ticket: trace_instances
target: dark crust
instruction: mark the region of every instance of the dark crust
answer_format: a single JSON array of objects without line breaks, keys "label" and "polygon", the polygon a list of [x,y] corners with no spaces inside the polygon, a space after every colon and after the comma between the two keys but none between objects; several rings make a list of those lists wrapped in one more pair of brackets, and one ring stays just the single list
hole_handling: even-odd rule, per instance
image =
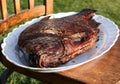
[{"label": "dark crust", "polygon": [[43,67],[55,67],[65,63],[69,61],[77,56],[82,53],[83,53],[92,48],[98,39],[98,37],[97,35],[99,31],[98,27],[100,23],[98,23],[94,20],[91,18],[94,16],[95,10],[87,9],[85,9],[80,12],[80,13],[62,18],[50,19],[47,17],[36,23],[30,26],[26,29],[20,34],[18,43],[19,47],[25,51],[28,55],[29,56],[29,60],[32,66]]}]

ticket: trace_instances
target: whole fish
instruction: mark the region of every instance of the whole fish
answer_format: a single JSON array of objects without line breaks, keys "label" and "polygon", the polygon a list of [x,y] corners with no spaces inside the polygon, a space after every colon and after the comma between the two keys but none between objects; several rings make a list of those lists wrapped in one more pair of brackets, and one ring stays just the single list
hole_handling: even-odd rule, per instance
[{"label": "whole fish", "polygon": [[21,50],[24,51],[31,65],[37,67],[55,67],[65,63],[69,61],[82,53],[83,53],[92,48],[98,39],[98,35],[99,31],[98,27],[100,23],[96,22],[93,18],[93,15],[94,17],[96,11],[91,9],[83,9],[82,11],[76,14],[60,18],[56,18],[50,19],[49,20],[50,16],[48,16],[44,18],[38,22],[32,25],[27,28],[21,33],[19,37],[18,44]]}]

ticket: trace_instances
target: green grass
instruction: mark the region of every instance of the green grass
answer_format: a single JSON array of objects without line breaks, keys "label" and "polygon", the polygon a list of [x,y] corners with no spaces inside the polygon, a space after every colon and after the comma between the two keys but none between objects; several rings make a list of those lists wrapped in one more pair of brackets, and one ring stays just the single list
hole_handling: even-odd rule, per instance
[{"label": "green grass", "polygon": [[[120,7],[119,3],[120,5],[120,0],[54,0],[54,13],[62,12],[77,11],[77,12],[81,10],[81,9],[88,8],[94,9],[97,10],[97,14],[99,14],[111,19],[113,21],[120,27]],[[15,72],[8,78],[7,83],[8,84],[40,84],[40,81],[34,79],[20,74],[16,72]],[[9,14],[10,14],[14,13],[13,8],[13,7],[12,1],[14,0],[7,0],[7,4],[9,4],[8,9]],[[28,7],[27,2],[27,0],[20,0],[22,5],[21,6],[22,9],[24,9]],[[0,63],[0,74],[7,68]],[[12,27],[12,29],[6,32],[2,35],[1,34],[0,39],[4,38],[7,34],[9,32],[13,29]],[[37,2],[34,4],[38,5],[42,3],[44,3],[40,0],[34,0]]]},{"label": "green grass", "polygon": [[76,11],[80,11],[80,10],[85,8],[89,8],[97,10],[97,14],[99,14],[109,18],[113,21],[119,26],[120,26],[120,8],[119,10],[120,6],[120,1],[118,0],[101,0],[103,1],[99,0],[64,0],[66,1],[62,0],[55,0],[54,9],[55,13],[58,12],[63,12]]}]

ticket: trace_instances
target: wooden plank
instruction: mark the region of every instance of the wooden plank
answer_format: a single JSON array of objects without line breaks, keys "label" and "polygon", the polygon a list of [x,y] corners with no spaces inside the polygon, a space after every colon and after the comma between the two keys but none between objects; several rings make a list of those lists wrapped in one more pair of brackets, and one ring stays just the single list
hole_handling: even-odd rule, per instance
[{"label": "wooden plank", "polygon": [[7,0],[0,0],[1,9],[2,19],[5,20],[8,16],[7,8],[6,1]]},{"label": "wooden plank", "polygon": [[49,14],[53,13],[53,0],[44,0],[44,4],[46,8],[45,7],[46,11],[46,15]]},{"label": "wooden plank", "polygon": [[92,61],[83,65],[73,69],[61,72],[59,74],[63,76],[68,77],[72,79],[81,81],[88,84],[118,84],[120,81],[120,36],[116,43],[112,48],[112,49],[105,54],[103,56]]},{"label": "wooden plank", "polygon": [[34,8],[34,0],[28,0],[28,8],[30,9]]},{"label": "wooden plank", "polygon": [[18,14],[20,11],[20,0],[14,0],[14,4],[15,14]]},{"label": "wooden plank", "polygon": [[33,9],[29,10],[26,10],[14,16],[14,15],[10,17],[6,20],[0,23],[0,35],[2,33],[11,27],[19,23],[28,19],[42,15],[46,14],[45,13],[45,6],[43,5],[39,6],[38,6]]}]

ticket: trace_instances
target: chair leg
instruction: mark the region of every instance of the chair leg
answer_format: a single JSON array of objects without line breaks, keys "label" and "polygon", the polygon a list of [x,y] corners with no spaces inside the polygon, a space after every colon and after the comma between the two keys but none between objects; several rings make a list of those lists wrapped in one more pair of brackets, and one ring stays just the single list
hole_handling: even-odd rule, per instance
[{"label": "chair leg", "polygon": [[13,71],[9,69],[7,69],[1,74],[0,79],[0,84],[6,84],[7,79],[11,74]]}]

